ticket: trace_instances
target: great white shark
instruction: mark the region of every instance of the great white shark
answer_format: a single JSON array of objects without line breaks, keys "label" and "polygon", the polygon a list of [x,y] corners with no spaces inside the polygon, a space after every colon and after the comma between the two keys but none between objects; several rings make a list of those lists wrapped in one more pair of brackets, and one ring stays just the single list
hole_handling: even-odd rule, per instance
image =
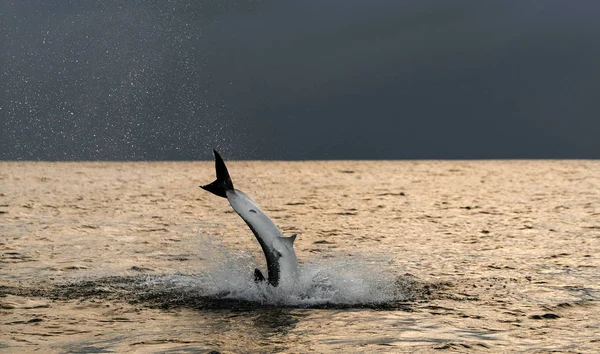
[{"label": "great white shark", "polygon": [[256,281],[266,281],[273,287],[289,288],[294,286],[298,280],[299,275],[297,258],[293,246],[297,234],[285,237],[279,229],[273,222],[249,196],[234,188],[225,163],[217,151],[213,149],[215,160],[216,180],[211,183],[200,187],[220,197],[227,198],[231,206],[239,216],[243,219],[255,236],[259,243],[266,258],[268,279],[267,280],[259,269],[255,269],[254,276]]}]

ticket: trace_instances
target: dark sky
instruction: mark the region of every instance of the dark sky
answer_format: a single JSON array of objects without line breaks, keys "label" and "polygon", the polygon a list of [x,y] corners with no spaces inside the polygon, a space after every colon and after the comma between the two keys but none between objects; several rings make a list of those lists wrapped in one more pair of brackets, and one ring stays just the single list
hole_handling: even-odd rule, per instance
[{"label": "dark sky", "polygon": [[490,1],[398,0],[280,1],[134,1],[0,0],[0,160],[194,160],[211,158],[211,148],[217,147],[227,159],[398,159],[543,158],[600,158],[600,0]]}]

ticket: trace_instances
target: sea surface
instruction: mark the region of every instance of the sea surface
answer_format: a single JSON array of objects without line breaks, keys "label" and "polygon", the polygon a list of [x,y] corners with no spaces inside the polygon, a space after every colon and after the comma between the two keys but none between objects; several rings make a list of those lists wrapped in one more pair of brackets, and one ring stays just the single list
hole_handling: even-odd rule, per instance
[{"label": "sea surface", "polygon": [[301,279],[295,291],[287,293],[253,282],[253,269],[265,267],[263,254],[250,230],[224,199],[197,188],[215,179],[213,162],[91,163],[0,162],[0,353],[48,352],[271,353],[342,352],[346,353],[447,352],[600,352],[600,161],[393,161],[227,162],[234,186],[254,198],[287,236],[297,232],[295,247],[301,266]]}]

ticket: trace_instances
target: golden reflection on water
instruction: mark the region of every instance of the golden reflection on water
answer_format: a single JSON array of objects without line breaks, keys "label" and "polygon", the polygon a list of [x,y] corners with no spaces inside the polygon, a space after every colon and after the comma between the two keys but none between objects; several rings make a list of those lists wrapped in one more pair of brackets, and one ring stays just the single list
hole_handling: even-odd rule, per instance
[{"label": "golden reflection on water", "polygon": [[[135,288],[120,290],[96,280],[112,276],[196,274],[214,265],[213,251],[198,241],[199,237],[218,239],[229,252],[250,252],[245,256],[261,260],[260,250],[253,236],[225,201],[197,188],[215,178],[212,162],[148,163],[0,163],[0,295],[0,350],[10,352],[41,350],[90,352],[107,351],[167,352],[172,351],[271,352],[407,352],[439,350],[479,351],[566,350],[595,353],[600,346],[600,259],[600,161],[407,161],[393,162],[329,161],[325,162],[228,162],[235,187],[251,195],[287,234],[298,233],[296,251],[302,263],[335,261],[343,257],[361,260],[375,279],[384,269],[432,285],[431,295],[379,308],[195,308],[185,307],[157,308],[136,300]],[[56,284],[76,284],[84,279],[96,284],[93,296],[72,285],[72,296],[50,297]]]}]

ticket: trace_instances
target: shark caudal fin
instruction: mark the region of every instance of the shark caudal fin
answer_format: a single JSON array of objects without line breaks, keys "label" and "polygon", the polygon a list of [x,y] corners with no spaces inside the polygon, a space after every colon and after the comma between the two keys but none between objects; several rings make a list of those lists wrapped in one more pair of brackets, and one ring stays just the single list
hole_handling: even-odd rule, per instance
[{"label": "shark caudal fin", "polygon": [[235,189],[234,188],[225,164],[223,160],[217,151],[213,149],[215,160],[216,175],[217,179],[211,183],[206,185],[200,187],[220,197],[226,198],[226,191]]}]

